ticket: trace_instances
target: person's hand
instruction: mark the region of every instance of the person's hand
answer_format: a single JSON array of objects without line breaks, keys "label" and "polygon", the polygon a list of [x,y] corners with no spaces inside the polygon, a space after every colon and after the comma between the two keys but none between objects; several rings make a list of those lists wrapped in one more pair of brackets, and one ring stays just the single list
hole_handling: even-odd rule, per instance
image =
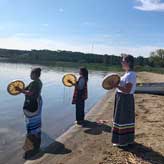
[{"label": "person's hand", "polygon": [[113,82],[113,80],[110,84],[112,88],[117,88],[118,86],[118,84]]},{"label": "person's hand", "polygon": [[17,86],[15,88],[16,91],[22,92],[22,89]]},{"label": "person's hand", "polygon": [[73,84],[71,80],[68,80],[68,83]]}]

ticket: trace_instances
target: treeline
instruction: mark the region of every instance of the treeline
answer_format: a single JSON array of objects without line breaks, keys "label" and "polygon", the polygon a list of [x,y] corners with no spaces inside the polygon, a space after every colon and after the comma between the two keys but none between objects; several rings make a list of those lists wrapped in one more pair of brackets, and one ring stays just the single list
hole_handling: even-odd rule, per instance
[{"label": "treeline", "polygon": [[59,51],[41,50],[22,51],[20,50],[12,50],[0,49],[0,57],[2,57],[7,58],[11,60],[34,61],[32,62],[37,61],[37,62],[44,61],[48,61],[46,62],[52,61],[56,62],[59,61],[66,62],[85,63],[102,63],[107,64],[116,65],[120,64],[121,57],[120,57],[113,55],[102,55],[87,53],[77,52],[67,51],[63,51],[57,50]]},{"label": "treeline", "polygon": [[[1,60],[3,58],[12,61],[23,61],[39,63],[44,61],[45,62],[65,62],[84,63],[98,63],[106,65],[120,65],[121,60],[121,56],[109,55],[106,54],[104,55],[95,54],[78,52],[66,51],[62,51],[38,50],[25,51],[21,50],[16,50],[0,49],[0,56]],[[148,58],[145,58],[141,56],[135,58],[135,61],[136,65],[143,66],[160,67],[164,67],[164,51],[163,49],[159,49],[158,51],[152,52]]]}]

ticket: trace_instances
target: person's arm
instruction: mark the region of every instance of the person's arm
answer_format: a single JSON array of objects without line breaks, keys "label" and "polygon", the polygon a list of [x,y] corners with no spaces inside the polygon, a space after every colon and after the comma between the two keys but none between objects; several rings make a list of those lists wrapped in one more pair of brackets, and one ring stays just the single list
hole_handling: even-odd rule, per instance
[{"label": "person's arm", "polygon": [[29,86],[25,89],[20,89],[19,87],[15,88],[22,93],[28,96],[33,96],[37,94],[38,89],[38,85],[36,81],[32,81],[34,82],[31,82]]},{"label": "person's arm", "polygon": [[117,87],[118,89],[125,93],[129,94],[131,91],[133,84],[131,83],[127,83],[124,87],[118,86]]},{"label": "person's arm", "polygon": [[85,85],[85,81],[86,80],[82,79],[77,83],[73,84],[71,80],[68,80],[69,84],[70,83],[74,86],[76,86],[76,84],[79,90],[83,90]]},{"label": "person's arm", "polygon": [[77,84],[76,82],[75,84],[70,80],[67,81],[74,86],[78,85]]},{"label": "person's arm", "polygon": [[127,78],[126,84],[123,86],[119,86],[119,84],[118,84],[112,87],[117,88],[120,90],[124,93],[130,94],[128,93],[130,93],[133,86],[133,81],[135,77],[133,75],[129,75]]},{"label": "person's arm", "polygon": [[83,78],[81,78],[78,83],[78,88],[79,90],[83,90],[85,86],[85,79]]},{"label": "person's arm", "polygon": [[29,90],[25,90],[18,87],[16,87],[16,91],[17,90],[24,94],[28,96],[32,96],[33,94],[33,92]]}]

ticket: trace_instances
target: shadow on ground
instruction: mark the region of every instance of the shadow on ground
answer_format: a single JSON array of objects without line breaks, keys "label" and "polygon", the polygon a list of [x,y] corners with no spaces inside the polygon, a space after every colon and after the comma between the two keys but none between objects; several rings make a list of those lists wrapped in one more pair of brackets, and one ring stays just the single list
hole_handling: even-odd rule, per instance
[{"label": "shadow on ground", "polygon": [[83,131],[85,132],[85,133],[93,135],[99,135],[103,133],[104,132],[110,133],[111,131],[111,127],[105,124],[99,124],[95,122],[87,121],[86,120],[83,126],[83,127],[87,129]]},{"label": "shadow on ground", "polygon": [[124,147],[120,148],[123,149],[123,150],[131,153],[139,158],[140,158],[152,164],[164,164],[164,156],[161,154],[157,152],[150,148],[138,143],[135,143],[135,144],[128,147]]},{"label": "shadow on ground", "polygon": [[71,150],[66,148],[64,144],[54,140],[51,138],[45,133],[41,134],[47,139],[47,137],[50,141],[51,139],[51,143],[50,145],[46,147],[41,149],[39,153],[38,153],[34,156],[32,157],[28,157],[30,158],[26,160],[35,160],[41,158],[43,155],[48,154],[61,155],[68,154],[72,152]]}]

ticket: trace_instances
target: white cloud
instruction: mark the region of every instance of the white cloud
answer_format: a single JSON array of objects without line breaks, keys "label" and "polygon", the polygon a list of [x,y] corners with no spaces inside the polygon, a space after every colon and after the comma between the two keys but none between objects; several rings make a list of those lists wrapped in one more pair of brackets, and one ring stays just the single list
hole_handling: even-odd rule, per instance
[{"label": "white cloud", "polygon": [[136,0],[139,4],[140,5],[133,7],[136,9],[144,11],[164,11],[164,2],[161,2],[161,0]]},{"label": "white cloud", "polygon": [[49,39],[30,38],[28,37],[26,38],[15,36],[11,37],[5,38],[0,38],[0,48],[15,49],[25,50],[38,49],[42,49],[59,50],[63,50],[76,51],[89,53],[108,54],[112,54],[119,55],[122,53],[127,53],[135,55],[133,56],[138,56],[142,55],[145,56],[149,56],[149,54],[150,52],[160,48],[164,48],[164,47],[146,46],[131,47],[125,46],[113,46],[105,44],[90,44],[66,41],[53,40]]}]

